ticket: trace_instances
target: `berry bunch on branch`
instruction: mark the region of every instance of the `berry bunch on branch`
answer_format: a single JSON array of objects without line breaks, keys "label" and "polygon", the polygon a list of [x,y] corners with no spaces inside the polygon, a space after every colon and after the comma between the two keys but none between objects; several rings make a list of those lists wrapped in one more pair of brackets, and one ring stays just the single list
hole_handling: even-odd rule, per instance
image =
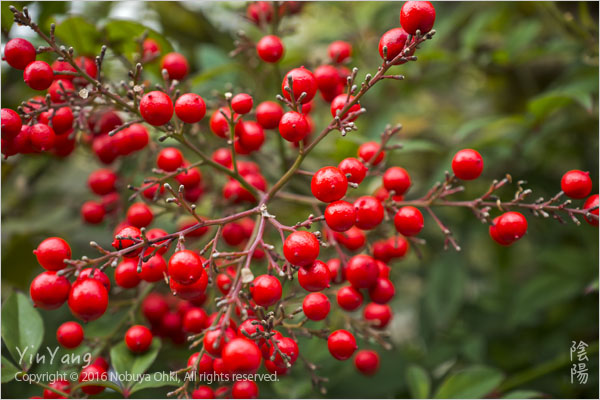
[{"label": "berry bunch on branch", "polygon": [[[95,361],[81,369],[78,382],[36,382],[52,395],[75,397],[98,394],[108,387],[127,397],[136,386],[107,384],[106,375],[115,368],[113,350],[124,344],[131,357],[141,357],[159,348],[158,337],[189,348],[193,354],[179,364],[177,387],[168,394],[181,398],[257,398],[258,384],[248,379],[205,385],[192,377],[204,374],[254,374],[261,369],[284,377],[300,360],[318,391],[325,394],[327,381],[299,344],[304,336],[324,341],[335,360],[353,360],[358,372],[369,376],[378,372],[379,355],[371,344],[391,349],[387,328],[394,313],[389,304],[395,293],[389,266],[412,250],[420,254],[424,240],[419,236],[426,223],[438,226],[447,246],[459,251],[462,247],[438,214],[446,207],[464,208],[487,226],[491,239],[503,246],[513,245],[527,233],[529,216],[598,226],[598,194],[592,194],[592,180],[587,172],[575,170],[564,173],[557,195],[529,200],[534,192],[508,175],[492,181],[487,192],[470,201],[451,199],[470,181],[482,178],[484,157],[474,148],[457,151],[445,177],[422,196],[410,194],[412,183],[409,166],[385,165],[390,153],[402,147],[396,140],[403,127],[388,125],[378,141],[362,143],[355,156],[313,171],[303,170],[303,162],[326,137],[352,135],[360,126],[360,116],[368,111],[359,103],[375,84],[396,84],[405,77],[396,73],[405,63],[417,61],[418,49],[434,36],[435,9],[430,2],[406,1],[400,11],[400,25],[382,34],[379,46],[380,64],[374,72],[364,74],[351,66],[352,44],[338,39],[327,48],[331,63],[311,69],[301,66],[290,70],[282,77],[281,92],[259,103],[250,93],[223,93],[217,99],[184,90],[191,66],[181,53],[162,54],[158,43],[145,35],[136,39],[140,51],[120,84],[109,80],[102,66],[110,50],[105,45],[96,57],[78,56],[75,49],[57,41],[54,24],[46,33],[31,19],[27,9],[11,8],[16,23],[30,27],[48,44],[36,50],[27,40],[16,38],[6,43],[4,57],[11,67],[23,70],[24,83],[42,94],[22,103],[17,110],[2,109],[2,152],[7,159],[44,152],[67,158],[76,147],[89,148],[105,167],[92,172],[86,184],[98,198],[81,204],[81,217],[87,225],[117,221],[110,249],[90,241],[96,256],[73,257],[67,240],[50,236],[33,251],[44,271],[31,282],[30,297],[37,308],[54,310],[66,303],[75,318],[84,322],[98,320],[109,310],[126,307],[130,312],[107,338],[86,338],[79,322],[67,321],[57,329],[57,342],[67,349],[77,348],[85,341],[91,344]],[[247,6],[247,19],[266,33],[256,44],[242,32],[231,56],[247,55],[276,65],[286,53],[279,22],[301,11],[301,2],[257,2]],[[156,154],[155,165],[142,182],[132,182],[131,171],[113,166],[134,153]],[[309,210],[289,226],[271,212],[275,203],[297,203]],[[315,134],[310,112],[322,103],[330,107],[331,121]],[[222,214],[200,215],[196,205],[211,190]],[[178,228],[170,233],[152,224],[163,214],[179,218]],[[145,75],[146,65],[160,62],[161,82],[151,85]],[[310,192],[287,191],[289,181],[309,179]],[[260,152],[266,141],[275,141],[280,156]],[[503,200],[496,191],[514,183],[515,195]],[[364,194],[365,180],[382,182],[376,193]],[[43,52],[56,57],[52,65],[35,59]],[[209,189],[205,179],[215,174],[226,178],[220,187],[213,178]],[[283,172],[275,179],[268,179],[278,162]],[[130,204],[121,204],[125,186]],[[329,317],[341,308],[344,319]]]}]

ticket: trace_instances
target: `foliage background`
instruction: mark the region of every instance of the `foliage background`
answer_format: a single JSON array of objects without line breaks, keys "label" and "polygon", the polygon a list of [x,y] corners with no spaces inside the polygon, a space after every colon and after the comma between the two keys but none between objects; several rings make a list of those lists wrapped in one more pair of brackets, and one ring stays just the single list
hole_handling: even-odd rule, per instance
[{"label": "foliage background", "polygon": [[[407,77],[403,82],[388,81],[376,86],[362,102],[369,112],[358,120],[359,131],[343,139],[332,133],[305,163],[309,171],[354,154],[360,141],[376,139],[386,124],[401,122],[403,150],[396,151],[387,162],[408,168],[415,183],[409,195],[419,197],[448,169],[452,155],[460,148],[471,147],[482,152],[486,165],[482,179],[469,184],[464,198],[478,197],[492,180],[510,172],[515,179],[526,179],[536,198],[556,194],[562,174],[569,169],[591,170],[596,194],[598,189],[598,3],[502,2],[436,3],[438,34],[417,53],[419,61],[396,68]],[[418,395],[448,397],[494,397],[518,389],[521,396],[598,398],[598,354],[590,351],[590,379],[586,385],[569,384],[569,349],[572,340],[582,340],[598,349],[598,230],[586,224],[562,226],[555,221],[529,218],[529,235],[510,248],[502,248],[489,239],[486,229],[466,210],[439,210],[440,215],[461,243],[463,252],[443,251],[443,237],[429,218],[422,236],[428,240],[422,261],[413,253],[393,266],[392,276],[398,292],[392,304],[395,314],[391,329],[395,350],[383,353],[381,371],[372,379],[357,375],[351,362],[339,363],[330,357],[324,344],[315,339],[301,343],[303,353],[324,368],[319,373],[330,377],[328,397],[409,397]],[[270,66],[240,57],[229,59],[235,31],[243,29],[255,40],[261,33],[243,19],[245,3],[99,2],[45,2],[28,4],[34,17],[44,28],[56,20],[58,37],[81,54],[95,54],[104,35],[126,53],[133,51],[127,40],[142,33],[144,23],[162,43],[184,53],[192,61],[191,89],[212,101],[223,89],[248,90],[259,100],[274,99],[280,79]],[[14,290],[27,291],[30,280],[41,271],[31,251],[45,236],[62,236],[71,243],[76,257],[93,254],[87,243],[92,239],[108,246],[110,226],[82,226],[78,207],[91,196],[85,184],[88,173],[100,166],[89,150],[81,147],[66,161],[44,156],[19,157],[2,162],[2,301]],[[375,71],[380,62],[376,44],[384,31],[397,26],[400,3],[369,2],[307,3],[301,15],[289,18],[282,26],[294,32],[284,38],[287,52],[281,64],[281,71],[301,65],[313,67],[326,58],[326,45],[337,38],[352,41],[355,53],[352,64],[360,68],[359,76]],[[289,378],[260,388],[262,397],[316,397],[305,370],[298,364]],[[24,85],[19,72],[2,63],[2,107],[13,107],[35,94]],[[189,352],[165,343],[153,370],[175,369],[183,366]],[[42,313],[45,329],[44,345],[55,346],[54,329],[71,316],[66,306],[57,311]],[[2,2],[2,44],[11,36],[31,37],[29,29],[12,26],[9,2]],[[26,397],[40,393],[40,388],[13,382],[2,386],[2,397]],[[273,211],[292,225],[309,211],[283,203]],[[329,111],[319,99],[313,116],[318,130],[328,121]],[[276,145],[270,139],[257,159],[266,169]],[[108,314],[85,329],[100,331],[120,316]],[[137,392],[133,397],[163,397],[168,387]],[[107,64],[107,74],[121,80],[124,72],[114,60]],[[307,181],[297,177],[290,187],[306,193]],[[207,196],[199,208],[210,215],[212,203]],[[174,221],[162,217],[157,225],[172,230]],[[137,168],[144,160],[120,165],[121,169]],[[147,172],[138,172],[133,181],[138,184]],[[378,184],[374,181],[361,191],[373,191]],[[139,158],[154,159],[150,151]],[[3,342],[2,355],[9,357]],[[36,373],[48,367],[35,366]],[[511,189],[501,192],[510,198]]]}]

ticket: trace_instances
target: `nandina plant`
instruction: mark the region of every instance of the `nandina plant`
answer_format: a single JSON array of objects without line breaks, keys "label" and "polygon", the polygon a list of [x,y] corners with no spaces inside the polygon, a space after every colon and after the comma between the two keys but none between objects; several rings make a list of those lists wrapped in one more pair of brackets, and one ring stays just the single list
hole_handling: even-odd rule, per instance
[{"label": "nandina plant", "polygon": [[[425,193],[413,193],[410,165],[389,165],[389,154],[401,148],[398,137],[402,127],[389,125],[381,134],[380,140],[361,143],[355,155],[330,166],[321,162],[315,171],[304,169],[304,162],[325,137],[336,135],[341,139],[357,130],[366,111],[360,104],[375,85],[400,85],[402,64],[416,62],[421,47],[434,38],[435,8],[430,2],[407,2],[399,6],[396,26],[381,35],[378,51],[373,50],[373,71],[365,73],[352,67],[352,43],[338,39],[328,46],[329,61],[313,69],[300,65],[281,74],[281,91],[263,99],[237,89],[213,93],[188,93],[186,81],[191,65],[181,53],[167,52],[147,34],[129,40],[136,49],[132,64],[125,58],[126,75],[118,76],[104,69],[109,46],[93,57],[78,54],[76,49],[58,40],[54,23],[47,32],[32,19],[27,9],[11,7],[15,22],[28,27],[47,43],[37,49],[22,37],[7,41],[3,57],[12,68],[23,70],[23,83],[40,93],[14,110],[2,108],[2,153],[8,159],[48,152],[66,158],[78,147],[89,148],[103,166],[92,173],[87,182],[72,182],[89,188],[96,200],[81,202],[81,218],[86,225],[117,221],[103,233],[113,244],[109,249],[92,240],[89,255],[72,255],[69,238],[48,237],[33,250],[41,269],[30,285],[29,300],[17,293],[3,309],[3,339],[14,361],[2,358],[3,367],[25,375],[34,362],[21,359],[19,345],[36,345],[4,334],[4,315],[16,312],[30,314],[38,348],[44,328],[34,308],[50,313],[66,303],[73,317],[56,330],[56,342],[65,349],[89,349],[90,360],[76,364],[76,379],[30,380],[43,389],[44,398],[95,396],[108,389],[111,396],[127,397],[145,388],[172,386],[169,396],[181,398],[258,398],[259,389],[252,376],[258,372],[283,377],[305,367],[317,394],[326,394],[328,371],[319,371],[299,342],[300,336],[319,339],[335,360],[353,363],[358,373],[370,376],[378,373],[381,351],[392,348],[387,329],[395,312],[389,304],[395,294],[395,282],[390,279],[390,268],[410,251],[424,252],[421,230],[428,224],[437,226],[451,252],[462,247],[437,210],[453,206],[483,222],[481,230],[500,246],[518,246],[530,224],[550,224],[537,216],[598,227],[598,198],[588,171],[566,171],[555,193],[529,201],[533,191],[507,173],[498,179],[486,175],[486,158],[475,149],[458,150],[442,180]],[[302,12],[300,2],[273,3],[258,1],[247,5],[247,20],[266,32],[256,44],[242,33],[233,53],[276,65],[285,54],[284,32],[279,29],[281,20]],[[168,379],[148,375],[147,382],[110,374],[142,374],[149,370],[166,340],[189,350],[186,358],[173,359]],[[126,314],[106,335],[86,336],[86,324],[118,311]],[[275,203],[300,205],[311,211],[296,215],[297,224],[287,225],[272,211]],[[488,191],[470,201],[453,199],[475,179],[491,179]],[[211,191],[222,205],[222,213],[198,215],[196,202]],[[131,181],[138,172],[124,165],[135,154],[157,156],[145,164],[143,182]],[[177,230],[164,231],[154,221],[163,214],[181,217]],[[324,103],[331,121],[316,130],[310,114]],[[162,80],[151,84],[145,70],[159,64]],[[266,154],[260,150],[266,141],[276,141],[280,154]],[[503,199],[496,192],[514,184],[514,195]],[[366,182],[381,182],[377,192],[365,193]],[[293,180],[305,183],[306,191],[290,189]],[[41,55],[53,57],[51,63],[37,59]],[[124,207],[120,197],[126,193],[129,203]],[[225,177],[221,184],[212,175]]]}]

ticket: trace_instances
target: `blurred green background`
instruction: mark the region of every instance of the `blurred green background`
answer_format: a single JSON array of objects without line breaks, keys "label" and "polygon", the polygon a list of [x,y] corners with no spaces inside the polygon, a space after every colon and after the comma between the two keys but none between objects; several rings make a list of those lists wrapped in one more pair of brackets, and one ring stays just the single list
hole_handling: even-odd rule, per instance
[{"label": "blurred green background", "polygon": [[[461,252],[443,251],[443,235],[427,216],[421,261],[412,250],[404,260],[393,263],[392,276],[397,293],[392,303],[395,315],[390,328],[394,350],[386,352],[375,344],[360,342],[359,347],[380,349],[383,366],[374,378],[359,376],[351,362],[333,361],[323,341],[301,339],[301,351],[321,368],[317,373],[329,377],[327,397],[505,397],[598,397],[598,229],[587,225],[565,224],[530,216],[528,235],[508,249],[493,243],[484,227],[467,209],[444,209],[437,212],[463,247]],[[418,61],[394,68],[407,79],[380,83],[361,102],[368,112],[357,121],[359,130],[342,139],[333,132],[303,164],[309,171],[354,155],[360,142],[377,139],[387,123],[403,123],[400,142],[405,146],[388,157],[388,164],[404,166],[414,179],[409,198],[419,197],[448,170],[453,153],[464,147],[476,148],[485,158],[485,173],[457,198],[472,199],[485,191],[492,180],[510,173],[515,180],[523,179],[534,192],[530,200],[558,193],[562,174],[571,168],[590,171],[598,193],[598,3],[504,2],[435,2],[437,35],[417,52]],[[126,55],[133,50],[130,39],[140,35],[146,25],[167,50],[170,46],[186,55],[193,66],[188,87],[213,104],[224,90],[248,90],[257,101],[272,100],[279,91],[280,73],[301,65],[313,68],[325,62],[327,45],[338,38],[352,42],[355,51],[350,66],[358,66],[360,79],[380,65],[377,45],[382,32],[397,26],[401,2],[313,2],[305,4],[301,14],[284,19],[286,53],[279,70],[258,61],[252,52],[229,58],[236,32],[241,29],[256,42],[263,34],[244,19],[246,3],[98,2],[57,2],[27,3],[2,1],[2,43],[17,36],[42,44],[27,28],[13,26],[8,5],[27,6],[43,28],[57,21],[57,37],[80,54],[95,55],[102,43],[112,44]],[[31,251],[47,236],[62,236],[71,243],[75,257],[95,254],[87,245],[91,239],[107,247],[115,220],[95,228],[80,223],[79,206],[92,197],[85,183],[89,172],[101,166],[88,148],[80,147],[65,161],[45,155],[14,157],[2,163],[2,300],[15,289],[27,292],[30,280],[41,271]],[[261,397],[319,397],[299,362],[288,379],[261,386]],[[22,82],[21,73],[2,63],[2,107],[14,108],[35,94]],[[570,384],[569,349],[573,340],[590,344],[588,384]],[[151,171],[138,169],[145,161],[154,159],[155,148],[131,160],[115,163],[127,183],[139,184]],[[182,368],[190,351],[165,344],[152,371]],[[272,183],[279,169],[270,168],[277,147],[271,131],[260,154],[253,156]],[[281,201],[269,209],[290,225],[305,218],[311,209]],[[54,329],[70,317],[67,307],[44,313],[45,345],[55,346]],[[22,383],[3,384],[2,397],[25,397],[41,393],[39,388]],[[329,109],[318,96],[312,116],[318,131],[330,120]],[[218,194],[205,196],[198,208],[210,217],[222,211]],[[104,73],[117,82],[127,75],[110,51]],[[286,190],[308,194],[309,179],[297,176]],[[138,391],[133,397],[163,397],[170,387]],[[371,193],[380,183],[377,178],[362,183],[359,193]],[[172,218],[160,217],[154,225],[170,230],[176,226]],[[106,315],[89,330],[112,324],[115,315]],[[501,190],[504,199],[513,196],[515,186]],[[208,185],[221,179],[204,170]],[[369,236],[369,240],[393,229],[389,226]],[[217,147],[210,133],[206,151]],[[156,67],[149,69],[149,79],[156,80]],[[331,324],[341,326],[341,316],[336,314]]]}]

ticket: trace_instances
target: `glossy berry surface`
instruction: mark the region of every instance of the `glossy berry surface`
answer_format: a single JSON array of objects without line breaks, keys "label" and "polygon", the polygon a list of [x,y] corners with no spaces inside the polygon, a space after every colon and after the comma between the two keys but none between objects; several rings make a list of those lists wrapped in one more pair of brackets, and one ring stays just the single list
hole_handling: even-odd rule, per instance
[{"label": "glossy berry surface", "polygon": [[[331,114],[334,118],[339,115],[340,119],[344,119],[350,114],[358,112],[361,109],[360,104],[356,103],[351,106],[348,110],[342,114],[341,111],[346,108],[348,104],[352,102],[354,98],[353,96],[348,97],[347,94],[338,94],[332,101],[330,107]],[[356,115],[348,120],[353,121],[358,117]]]},{"label": "glossy berry surface", "polygon": [[275,63],[279,61],[282,57],[284,53],[284,46],[281,40],[278,36],[272,35],[268,35],[261,38],[258,42],[256,46],[257,53],[260,58],[264,61],[270,63]]},{"label": "glossy berry surface", "polygon": [[69,294],[68,304],[72,314],[86,322],[91,321],[96,319],[103,315],[107,308],[108,304],[108,294],[104,285],[97,280],[93,279],[83,279],[85,280],[75,282]]},{"label": "glossy berry surface", "polygon": [[97,224],[101,223],[104,219],[106,212],[104,207],[101,203],[94,201],[86,201],[82,206],[80,211],[82,218],[86,223],[91,224]]},{"label": "glossy berry surface", "polygon": [[236,381],[233,385],[231,391],[231,395],[233,399],[254,399],[258,398],[259,392],[258,385],[254,381],[246,380],[242,380],[240,381]]},{"label": "glossy berry surface", "polygon": [[381,329],[385,328],[389,323],[392,318],[392,313],[391,308],[388,304],[382,305],[374,303],[368,303],[363,311],[363,316],[366,321],[370,323],[373,327]]},{"label": "glossy berry surface", "polygon": [[33,61],[26,66],[23,73],[23,77],[26,84],[31,88],[35,90],[45,90],[49,88],[53,81],[54,75],[50,65],[43,61]]},{"label": "glossy berry surface", "polygon": [[47,310],[55,309],[61,306],[68,298],[71,286],[69,281],[63,276],[57,275],[55,271],[45,271],[34,278],[30,285],[30,296],[35,306]]},{"label": "glossy berry surface", "polygon": [[294,111],[289,111],[282,115],[278,126],[280,135],[286,140],[290,142],[298,142],[304,139],[310,132],[310,127],[307,118],[303,115]]},{"label": "glossy berry surface", "polygon": [[338,243],[346,248],[351,251],[355,251],[359,249],[365,245],[366,241],[366,237],[365,232],[355,226],[342,233],[338,232],[334,232],[334,238]]},{"label": "glossy berry surface", "polygon": [[368,163],[372,165],[378,165],[383,159],[385,155],[384,151],[379,152],[380,146],[377,142],[366,142],[361,145],[358,150],[358,156],[363,162]]},{"label": "glossy berry surface", "polygon": [[33,252],[35,255],[39,264],[45,269],[51,271],[56,271],[66,267],[64,260],[71,258],[71,249],[68,243],[64,239],[57,237],[50,237],[41,242]]},{"label": "glossy berry surface", "polygon": [[313,73],[304,67],[302,67],[293,69],[286,74],[283,80],[281,88],[283,95],[286,99],[291,100],[291,94],[284,88],[288,86],[288,77],[291,77],[293,81],[291,89],[297,102],[302,93],[306,93],[305,97],[300,102],[304,104],[311,101],[316,93],[317,89],[317,83]]},{"label": "glossy berry surface", "polygon": [[56,136],[52,128],[44,124],[38,123],[31,126],[29,135],[30,137],[30,143],[34,150],[42,151],[46,151],[52,149],[54,145],[56,140]]},{"label": "glossy berry surface", "polygon": [[330,271],[328,266],[321,261],[317,260],[309,266],[301,267],[298,271],[298,281],[301,287],[306,290],[312,292],[322,291],[330,286]]},{"label": "glossy berry surface", "polygon": [[302,308],[305,315],[308,319],[315,321],[320,321],[326,318],[330,310],[330,303],[328,297],[321,293],[309,293],[304,299],[302,304]]},{"label": "glossy berry surface", "polygon": [[404,168],[400,167],[392,167],[387,169],[382,178],[385,189],[389,191],[394,191],[396,195],[403,195],[408,190],[411,185],[411,179],[409,174]]},{"label": "glossy berry surface", "polygon": [[58,343],[65,348],[72,349],[78,347],[82,342],[84,337],[84,333],[83,329],[79,323],[71,321],[61,324],[57,330],[56,335]]},{"label": "glossy berry surface", "polygon": [[[359,160],[352,157],[350,157],[343,160],[339,163],[338,168],[347,178],[349,182],[360,184],[366,176],[367,169],[363,163]],[[350,175],[348,178],[348,174]]]},{"label": "glossy berry surface", "polygon": [[469,149],[463,149],[456,153],[452,161],[452,169],[457,178],[464,180],[473,180],[479,177],[483,170],[484,165],[482,156],[475,150]]},{"label": "glossy berry surface", "polygon": [[[289,364],[293,365],[296,361],[298,357],[299,353],[299,349],[298,345],[294,339],[286,337],[276,338],[278,341],[277,345],[282,353],[289,357]],[[284,367],[288,366],[285,361],[278,352],[275,351],[274,347],[271,347],[270,352],[271,358],[274,354],[275,356],[273,361],[277,366]]]},{"label": "glossy berry surface", "polygon": [[[387,49],[387,61],[391,61],[399,55],[404,49],[407,43],[408,35],[406,31],[402,27],[397,28],[393,28],[389,30],[382,35],[380,39],[378,48],[380,56],[384,59],[384,47],[388,48]],[[401,64],[402,60],[396,63]]]},{"label": "glossy berry surface", "polygon": [[363,374],[369,376],[374,375],[378,371],[380,363],[380,359],[378,353],[372,350],[361,350],[356,353],[354,360],[354,364],[357,370]]},{"label": "glossy berry surface", "polygon": [[357,309],[362,305],[363,301],[363,296],[360,291],[355,288],[351,286],[346,286],[340,288],[337,292],[336,299],[339,306],[344,310],[349,311],[353,311]]},{"label": "glossy berry surface", "polygon": [[[79,378],[79,382],[106,380],[108,379],[108,375],[107,371],[103,368],[97,365],[93,364],[83,368],[80,374]],[[90,385],[86,386],[82,386],[81,389],[85,394],[91,395],[95,395],[100,393],[105,390],[105,386],[95,385]]]},{"label": "glossy berry surface", "polygon": [[95,193],[99,195],[104,195],[112,192],[116,190],[117,174],[111,170],[107,169],[99,169],[94,171],[89,175],[88,180],[88,185],[91,190]]},{"label": "glossy berry surface", "polygon": [[507,243],[511,243],[521,238],[526,233],[528,225],[526,218],[520,212],[509,211],[501,215],[495,224],[496,234],[501,241]]},{"label": "glossy berry surface", "polygon": [[33,45],[28,40],[20,38],[15,38],[8,41],[4,47],[4,57],[9,65],[14,68],[20,70],[24,70],[26,66],[36,60],[36,51]]},{"label": "glossy berry surface", "polygon": [[260,365],[262,358],[259,347],[251,340],[244,338],[235,338],[229,342],[224,346],[221,354],[226,370],[232,373],[241,374],[252,374],[256,372]]},{"label": "glossy berry surface", "polygon": [[591,193],[592,187],[592,181],[589,175],[589,172],[585,172],[580,170],[571,170],[564,174],[561,180],[561,189],[565,194],[567,196],[576,199],[582,199],[586,197]]},{"label": "glossy berry surface", "polygon": [[206,113],[206,106],[204,100],[200,95],[193,93],[186,93],[178,98],[175,103],[175,113],[180,120],[186,123],[196,123],[202,120]]},{"label": "glossy berry surface", "polygon": [[369,296],[372,301],[378,304],[385,304],[389,302],[393,297],[395,293],[395,288],[393,284],[390,280],[386,278],[378,277],[374,285],[369,288]]},{"label": "glossy berry surface", "polygon": [[352,48],[351,44],[345,41],[338,40],[331,43],[328,47],[328,54],[331,60],[336,63],[341,63],[345,61],[352,56]]},{"label": "glossy berry surface", "polygon": [[356,218],[356,211],[353,204],[342,200],[341,200],[328,204],[325,210],[324,215],[327,225],[333,230],[339,232],[347,231],[349,229],[354,225]]},{"label": "glossy berry surface", "polygon": [[[582,208],[584,209],[588,209],[599,206],[599,196],[598,194],[594,194],[587,199],[586,200]],[[584,218],[588,224],[598,227],[599,223],[598,219],[593,219],[590,217],[584,216]],[[599,214],[599,210],[597,207],[595,210],[591,211],[591,214],[598,216]]]},{"label": "glossy berry surface", "polygon": [[140,102],[140,112],[144,120],[151,125],[156,126],[160,126],[165,124],[170,121],[173,115],[173,104],[171,98],[163,92],[159,91],[152,91],[143,96]]},{"label": "glossy berry surface", "polygon": [[1,108],[1,133],[2,139],[8,140],[12,140],[19,134],[21,130],[22,124],[21,118],[19,116],[14,110],[6,108]]},{"label": "glossy berry surface", "polygon": [[221,332],[221,330],[209,330],[205,335],[203,341],[204,347],[208,353],[216,357],[220,357],[224,346],[229,341],[236,337],[235,332],[230,328],[226,328],[224,333]]},{"label": "glossy berry surface", "polygon": [[416,208],[412,206],[406,206],[399,209],[395,215],[394,220],[394,224],[398,232],[405,236],[415,236],[421,231],[424,226],[424,221],[422,213]]},{"label": "glossy berry surface", "polygon": [[124,338],[126,345],[131,352],[136,353],[142,353],[148,350],[152,343],[153,336],[150,330],[146,327],[142,325],[134,325],[127,330]]},{"label": "glossy berry surface", "polygon": [[330,354],[335,358],[342,361],[350,358],[358,348],[353,334],[346,330],[341,329],[331,333],[328,338],[327,343]]},{"label": "glossy berry surface", "polygon": [[384,209],[380,201],[372,196],[361,196],[353,204],[356,211],[356,218],[355,225],[359,228],[365,230],[375,229],[383,220],[384,216]]},{"label": "glossy berry surface", "polygon": [[408,34],[414,35],[418,29],[421,34],[428,33],[433,27],[435,21],[436,13],[433,5],[428,1],[407,1],[402,7],[400,13],[400,24]]},{"label": "glossy berry surface", "polygon": [[126,217],[129,224],[136,227],[140,228],[148,226],[152,221],[154,216],[152,211],[146,203],[140,202],[131,205],[127,211]]},{"label": "glossy berry surface", "polygon": [[190,285],[196,281],[205,273],[203,267],[203,258],[193,251],[189,250],[182,250],[173,254],[169,260],[168,267],[168,272],[171,279],[182,285]]},{"label": "glossy berry surface", "polygon": [[184,161],[183,156],[177,148],[171,147],[160,150],[157,160],[157,167],[165,171],[170,172],[175,171],[182,166]]},{"label": "glossy berry surface", "polygon": [[306,231],[295,231],[288,236],[284,242],[283,248],[283,252],[286,259],[290,264],[300,266],[307,266],[312,264],[318,256],[320,251],[320,247],[319,242],[315,235]]},{"label": "glossy berry surface", "polygon": [[348,186],[348,181],[345,175],[338,168],[329,166],[330,167],[324,167],[318,170],[313,176],[311,182],[311,192],[318,200],[329,203],[339,200],[345,196]]},{"label": "glossy berry surface", "polygon": [[176,80],[181,80],[187,76],[189,69],[189,65],[187,60],[181,53],[172,52],[167,54],[162,58],[161,63],[161,69],[166,69],[168,73],[169,79]]},{"label": "glossy berry surface", "polygon": [[277,128],[282,117],[284,113],[283,109],[278,103],[271,101],[265,101],[256,106],[256,118],[258,123],[265,129],[273,129]]},{"label": "glossy berry surface", "polygon": [[250,291],[252,298],[257,305],[264,307],[268,307],[276,303],[281,298],[282,292],[282,287],[280,281],[275,277],[268,275],[260,275],[254,279],[250,286]]},{"label": "glossy berry surface", "polygon": [[[112,245],[116,250],[122,250],[132,246],[138,243],[141,239],[141,234],[140,230],[136,227],[132,226],[126,226],[118,231],[115,235]],[[134,257],[138,255],[143,249],[139,247],[124,254],[124,256],[129,257]]]},{"label": "glossy berry surface", "polygon": [[163,257],[158,253],[151,257],[146,261],[142,263],[142,270],[138,275],[143,281],[150,282],[158,282],[163,280],[167,270],[167,265]]},{"label": "glossy berry surface", "polygon": [[234,112],[240,114],[245,114],[249,113],[252,109],[253,105],[253,97],[245,93],[241,93],[234,96],[231,101],[231,105]]},{"label": "glossy berry surface", "polygon": [[367,255],[362,254],[352,257],[348,262],[346,270],[346,278],[356,289],[364,288],[368,288],[374,285],[377,281],[379,270],[374,259]]}]

